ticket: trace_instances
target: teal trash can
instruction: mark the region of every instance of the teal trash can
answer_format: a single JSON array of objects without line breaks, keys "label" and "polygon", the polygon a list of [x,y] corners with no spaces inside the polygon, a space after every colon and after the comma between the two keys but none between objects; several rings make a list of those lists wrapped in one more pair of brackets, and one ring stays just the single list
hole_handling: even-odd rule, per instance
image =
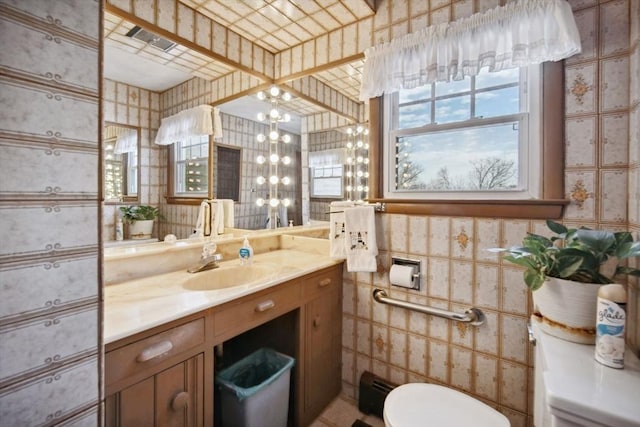
[{"label": "teal trash can", "polygon": [[222,423],[223,427],[286,427],[288,415],[290,372],[295,359],[268,348],[262,348],[221,371],[214,379],[220,390],[220,406]]}]

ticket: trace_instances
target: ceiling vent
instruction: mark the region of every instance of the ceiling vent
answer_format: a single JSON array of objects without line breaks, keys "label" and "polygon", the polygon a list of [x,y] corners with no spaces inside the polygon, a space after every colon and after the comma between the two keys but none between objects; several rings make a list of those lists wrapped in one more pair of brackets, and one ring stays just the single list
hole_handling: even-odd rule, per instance
[{"label": "ceiling vent", "polygon": [[143,41],[143,42],[167,52],[177,44],[148,31],[143,29],[138,26],[134,26],[126,35],[126,36]]}]

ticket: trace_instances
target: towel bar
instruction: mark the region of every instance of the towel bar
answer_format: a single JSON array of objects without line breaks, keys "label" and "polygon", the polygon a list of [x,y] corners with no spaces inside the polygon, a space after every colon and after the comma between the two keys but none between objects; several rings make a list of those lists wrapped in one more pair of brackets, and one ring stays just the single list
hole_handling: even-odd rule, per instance
[{"label": "towel bar", "polygon": [[375,289],[373,292],[373,297],[375,301],[381,303],[408,309],[456,321],[470,324],[473,326],[480,326],[485,322],[486,318],[483,312],[479,309],[474,307],[466,310],[464,314],[457,313],[437,308],[425,306],[410,302],[400,300],[388,297],[385,291],[381,289]]},{"label": "towel bar", "polygon": [[[371,205],[374,207],[374,211],[379,212],[385,212],[386,207],[384,203],[376,202],[377,203],[359,205],[357,204],[353,206],[366,206]],[[326,214],[343,213],[344,211],[345,210],[333,211],[329,211],[324,213]]]}]

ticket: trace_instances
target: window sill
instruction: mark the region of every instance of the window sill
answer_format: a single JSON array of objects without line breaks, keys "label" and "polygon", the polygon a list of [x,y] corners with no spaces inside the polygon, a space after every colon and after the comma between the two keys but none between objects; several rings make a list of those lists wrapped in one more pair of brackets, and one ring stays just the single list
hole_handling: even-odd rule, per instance
[{"label": "window sill", "polygon": [[563,209],[571,201],[564,199],[540,200],[421,200],[399,199],[369,199],[368,201],[373,203],[377,202],[385,204],[384,213],[401,213],[411,215],[461,216],[472,217],[510,218],[533,219],[558,219],[562,217]]},{"label": "window sill", "polygon": [[190,205],[201,205],[202,201],[208,198],[204,196],[200,198],[184,197],[166,196],[165,199],[167,204]]}]

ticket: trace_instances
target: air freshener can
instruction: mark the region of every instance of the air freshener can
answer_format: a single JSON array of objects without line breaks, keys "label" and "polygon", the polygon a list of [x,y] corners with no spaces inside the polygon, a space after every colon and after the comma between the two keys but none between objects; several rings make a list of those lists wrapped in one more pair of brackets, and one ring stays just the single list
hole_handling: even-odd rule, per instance
[{"label": "air freshener can", "polygon": [[605,285],[601,287],[598,293],[597,304],[596,339],[595,350],[595,359],[600,363],[607,366],[620,369],[624,367],[626,307],[626,293],[623,286],[618,284]]}]

